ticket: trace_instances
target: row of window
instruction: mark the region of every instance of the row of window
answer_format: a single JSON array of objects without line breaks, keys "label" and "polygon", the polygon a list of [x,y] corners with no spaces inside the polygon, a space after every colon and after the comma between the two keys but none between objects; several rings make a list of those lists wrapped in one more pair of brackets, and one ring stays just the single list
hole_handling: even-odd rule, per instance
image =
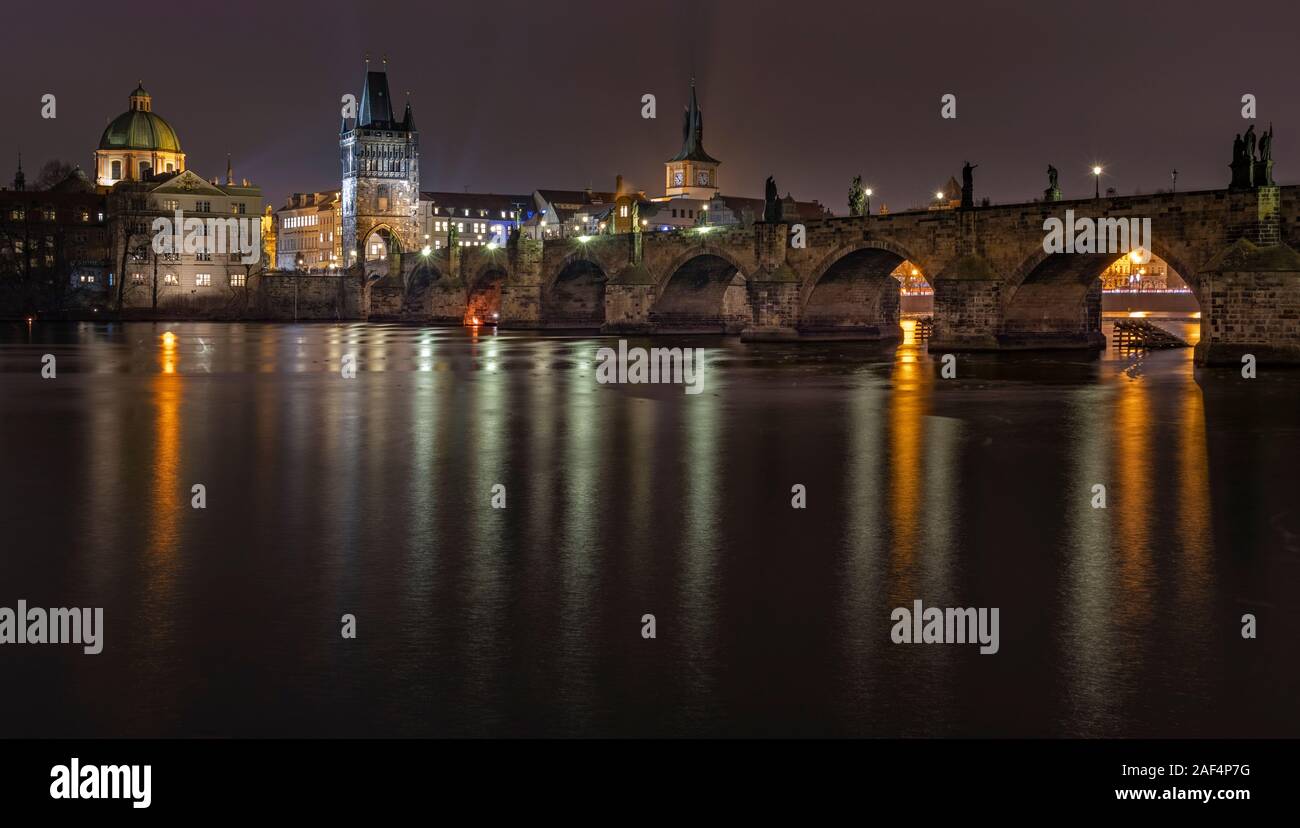
[{"label": "row of window", "polygon": [[[122,178],[123,166],[123,161],[114,159],[110,163],[110,177],[115,180],[119,180]],[[138,177],[141,179],[147,178],[153,174],[152,162],[146,161],[140,161],[138,164]],[[165,172],[174,172],[175,168],[172,162],[165,163]]]},{"label": "row of window", "polygon": [[[277,242],[277,248],[284,251],[303,250],[314,250],[326,244],[326,238],[324,233],[319,234],[318,244],[310,242],[309,237],[295,236],[281,236]],[[332,232],[328,234],[328,242],[332,245],[334,238],[334,234]]]},{"label": "row of window", "polygon": [[[488,227],[487,223],[481,222],[470,222],[471,233],[481,235],[488,232]],[[440,232],[444,233],[448,231],[450,222],[446,221],[434,221],[434,232]],[[497,236],[503,233],[503,225],[492,225],[491,232]],[[464,222],[456,222],[456,231],[464,234],[466,226]]]},{"label": "row of window", "polygon": [[299,216],[289,216],[282,219],[282,227],[288,229],[314,226],[319,223],[319,214],[310,214]]},{"label": "row of window", "polygon": [[[44,221],[53,222],[58,220],[56,208],[47,206],[31,212]],[[19,206],[9,209],[9,219],[16,222],[23,221],[27,218],[28,212]],[[91,220],[91,211],[86,208],[80,208],[72,211],[77,220],[88,224]],[[96,220],[101,222],[105,219],[102,211],[95,211]]]},{"label": "row of window", "polygon": [[[517,212],[513,211],[500,210],[500,217],[503,219],[514,219]],[[476,211],[479,217],[486,218],[491,211],[484,209],[480,209]],[[452,216],[456,215],[456,208],[447,208],[447,215]],[[431,212],[436,216],[442,208],[435,206],[431,208]],[[471,210],[464,207],[463,212],[465,217],[471,217]]]},{"label": "row of window", "polygon": [[[194,287],[210,287],[212,283],[212,275],[208,273],[195,273],[194,278]],[[169,272],[161,274],[161,284],[165,286],[180,286],[180,280],[178,274]],[[246,285],[246,274],[232,272],[229,276],[229,285],[233,287],[241,287]],[[131,274],[131,280],[133,284],[147,284],[148,278],[145,273],[136,272]],[[110,286],[112,281],[110,275],[109,280]],[[89,280],[94,281],[93,275]],[[86,277],[82,277],[84,282]]]}]

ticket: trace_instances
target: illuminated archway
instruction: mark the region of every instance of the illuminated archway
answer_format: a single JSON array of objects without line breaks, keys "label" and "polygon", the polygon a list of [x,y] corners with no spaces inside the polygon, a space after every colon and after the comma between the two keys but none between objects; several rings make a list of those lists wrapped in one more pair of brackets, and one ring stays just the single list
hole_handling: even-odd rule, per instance
[{"label": "illuminated archway", "polygon": [[502,291],[507,275],[506,271],[498,266],[489,266],[480,271],[468,286],[466,308],[463,321],[466,326],[494,325],[499,322],[501,309]]}]

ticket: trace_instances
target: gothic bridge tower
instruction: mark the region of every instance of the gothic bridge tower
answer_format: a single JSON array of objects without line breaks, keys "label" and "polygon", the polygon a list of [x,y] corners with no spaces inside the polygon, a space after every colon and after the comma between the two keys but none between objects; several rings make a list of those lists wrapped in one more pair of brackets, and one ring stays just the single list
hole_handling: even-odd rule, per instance
[{"label": "gothic bridge tower", "polygon": [[350,128],[348,118],[343,119],[340,132],[342,175],[341,201],[342,247],[349,266],[368,260],[382,260],[392,253],[409,253],[419,249],[419,154],[418,133],[409,99],[402,118],[395,117],[384,61],[384,71],[367,71],[356,116]]}]

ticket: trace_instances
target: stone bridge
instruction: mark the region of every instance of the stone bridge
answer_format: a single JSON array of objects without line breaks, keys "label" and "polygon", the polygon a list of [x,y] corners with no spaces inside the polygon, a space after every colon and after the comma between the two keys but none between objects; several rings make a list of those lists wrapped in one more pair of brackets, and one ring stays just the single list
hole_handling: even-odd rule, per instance
[{"label": "stone bridge", "polygon": [[369,317],[452,323],[478,322],[518,328],[574,328],[643,333],[707,332],[736,333],[747,339],[898,338],[900,285],[889,273],[905,259],[919,267],[935,290],[932,351],[1051,348],[1102,349],[1100,275],[1119,253],[1046,253],[1044,221],[1071,211],[1076,219],[1150,219],[1149,248],[1189,283],[1202,310],[1199,363],[1239,363],[1242,353],[1253,353],[1261,361],[1300,362],[1300,233],[1300,186],[1286,186],[1019,204],[735,226],[538,241],[516,237],[504,248],[474,247],[395,257],[380,271],[368,273],[361,305]]}]

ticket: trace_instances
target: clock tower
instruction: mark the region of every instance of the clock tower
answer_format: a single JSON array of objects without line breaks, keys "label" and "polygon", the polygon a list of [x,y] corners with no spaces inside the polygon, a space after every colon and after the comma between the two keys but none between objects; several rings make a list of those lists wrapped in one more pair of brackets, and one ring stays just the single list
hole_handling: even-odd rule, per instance
[{"label": "clock tower", "polygon": [[684,114],[682,150],[666,163],[666,195],[670,197],[681,197],[704,200],[711,200],[718,192],[717,168],[720,162],[708,155],[703,146],[702,113],[698,104],[694,78],[692,77],[689,106]]}]

